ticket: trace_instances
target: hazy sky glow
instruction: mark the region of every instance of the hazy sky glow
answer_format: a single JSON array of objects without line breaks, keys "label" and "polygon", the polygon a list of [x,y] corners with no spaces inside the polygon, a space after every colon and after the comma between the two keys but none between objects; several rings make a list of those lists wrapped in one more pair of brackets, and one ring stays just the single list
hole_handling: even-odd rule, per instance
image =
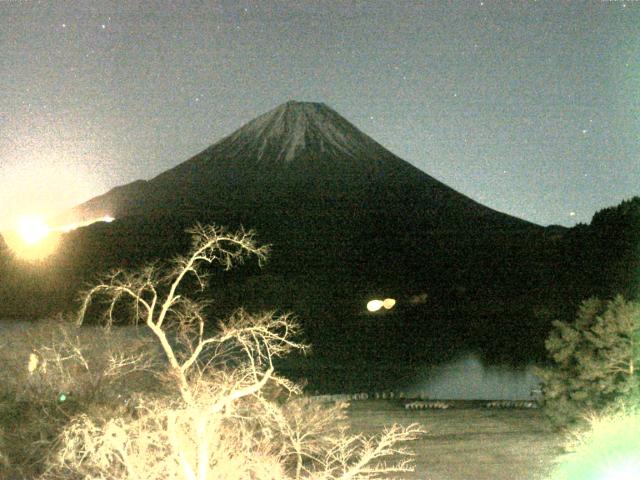
[{"label": "hazy sky glow", "polygon": [[137,178],[148,179],[196,154],[254,117],[290,99],[324,102],[393,152],[448,185],[490,207],[540,224],[588,222],[597,210],[640,193],[640,1],[513,2],[477,1],[443,2],[391,1],[168,1],[49,0],[0,2],[0,229],[22,213],[50,214]]}]

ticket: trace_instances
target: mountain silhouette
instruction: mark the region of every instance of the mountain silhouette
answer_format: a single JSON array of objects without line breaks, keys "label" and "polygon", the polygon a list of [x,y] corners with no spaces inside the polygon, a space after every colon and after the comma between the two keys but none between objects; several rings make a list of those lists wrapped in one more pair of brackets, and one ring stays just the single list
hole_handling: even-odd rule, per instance
[{"label": "mountain silhouette", "polygon": [[324,207],[330,212],[339,204],[373,215],[386,215],[390,212],[429,221],[433,225],[480,223],[484,222],[503,228],[531,226],[527,222],[499,213],[479,204],[450,188],[393,154],[324,104],[290,101],[258,117],[197,155],[148,181],[141,180],[119,187],[88,201],[66,213],[58,221],[84,221],[108,215],[118,218],[134,215],[147,215],[198,211],[204,208],[218,208],[224,211],[235,205],[243,206],[277,204],[294,209]]},{"label": "mountain silhouette", "polygon": [[[305,332],[319,355],[370,358],[383,349],[388,357],[451,355],[453,343],[463,348],[480,348],[498,357],[540,354],[547,326],[531,320],[531,313],[543,293],[553,288],[553,268],[546,253],[550,237],[559,237],[557,232],[483,206],[399,158],[324,104],[291,101],[263,114],[200,153],[153,178],[117,187],[64,213],[57,221],[63,223],[113,216],[116,220],[110,224],[98,223],[67,234],[53,263],[57,265],[69,293],[54,292],[57,297],[69,302],[79,285],[92,279],[95,273],[117,266],[134,267],[147,260],[166,259],[189,248],[184,229],[197,222],[256,229],[260,240],[273,246],[269,264],[262,270],[246,266],[228,276],[211,278],[216,307],[276,308],[295,312],[303,321]],[[397,298],[397,306],[391,311],[372,318],[364,307],[368,300],[379,296]]]}]

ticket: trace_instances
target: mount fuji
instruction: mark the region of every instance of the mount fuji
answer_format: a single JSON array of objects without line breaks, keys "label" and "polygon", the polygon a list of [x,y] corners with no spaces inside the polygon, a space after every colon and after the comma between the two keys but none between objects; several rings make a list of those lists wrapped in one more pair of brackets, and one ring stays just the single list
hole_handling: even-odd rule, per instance
[{"label": "mount fuji", "polygon": [[[259,271],[246,266],[214,285],[218,306],[230,305],[254,308],[280,308],[298,313],[317,352],[343,348],[342,355],[363,354],[373,344],[381,348],[427,352],[448,344],[441,335],[452,337],[466,344],[492,341],[506,334],[528,339],[526,344],[499,341],[506,348],[525,352],[530,344],[541,349],[543,336],[522,312],[538,301],[535,286],[547,285],[550,270],[544,244],[552,232],[545,228],[485,207],[442,183],[390,152],[324,104],[291,101],[263,114],[195,156],[149,180],[140,180],[115,188],[70,210],[57,220],[61,223],[81,222],[109,215],[116,218],[111,224],[98,223],[67,234],[57,258],[66,277],[86,281],[95,273],[118,265],[134,266],[146,260],[166,259],[189,247],[184,230],[195,222],[256,229],[260,241],[273,245],[268,265]],[[374,328],[364,306],[369,299],[392,297],[398,300],[394,310],[378,317]],[[509,324],[514,317],[522,323]],[[421,299],[419,306],[411,299]]]},{"label": "mount fuji", "polygon": [[148,181],[140,180],[114,189],[67,212],[60,220],[84,221],[109,215],[119,218],[127,216],[163,213],[198,212],[202,209],[226,211],[234,205],[251,206],[277,203],[295,210],[317,207],[334,210],[340,202],[357,212],[388,216],[390,212],[411,218],[430,218],[429,223],[435,225],[455,223],[459,226],[484,223],[503,228],[525,227],[532,225],[483,206],[448,187],[390,152],[324,104],[289,101],[258,117],[197,155]]}]

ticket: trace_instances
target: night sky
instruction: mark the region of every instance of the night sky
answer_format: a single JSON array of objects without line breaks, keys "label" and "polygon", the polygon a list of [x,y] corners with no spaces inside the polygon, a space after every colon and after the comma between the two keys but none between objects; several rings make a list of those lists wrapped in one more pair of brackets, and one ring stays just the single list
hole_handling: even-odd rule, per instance
[{"label": "night sky", "polygon": [[377,1],[123,1],[0,0],[0,227],[8,227],[19,215],[30,213],[49,215],[137,178],[148,179],[194,155],[258,115],[290,99],[326,103],[394,153],[457,190],[490,207],[543,225],[588,222],[595,211],[640,193],[640,1],[528,2],[461,1],[457,2]]}]

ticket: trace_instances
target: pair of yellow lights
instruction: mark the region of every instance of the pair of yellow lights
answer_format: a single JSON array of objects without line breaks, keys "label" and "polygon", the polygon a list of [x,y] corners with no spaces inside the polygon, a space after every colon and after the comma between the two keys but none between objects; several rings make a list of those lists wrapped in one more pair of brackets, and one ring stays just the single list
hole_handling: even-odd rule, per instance
[{"label": "pair of yellow lights", "polygon": [[367,303],[367,310],[370,312],[374,312],[378,311],[383,308],[389,310],[393,308],[396,304],[396,300],[392,298],[387,298],[383,300],[376,299],[372,300]]}]

